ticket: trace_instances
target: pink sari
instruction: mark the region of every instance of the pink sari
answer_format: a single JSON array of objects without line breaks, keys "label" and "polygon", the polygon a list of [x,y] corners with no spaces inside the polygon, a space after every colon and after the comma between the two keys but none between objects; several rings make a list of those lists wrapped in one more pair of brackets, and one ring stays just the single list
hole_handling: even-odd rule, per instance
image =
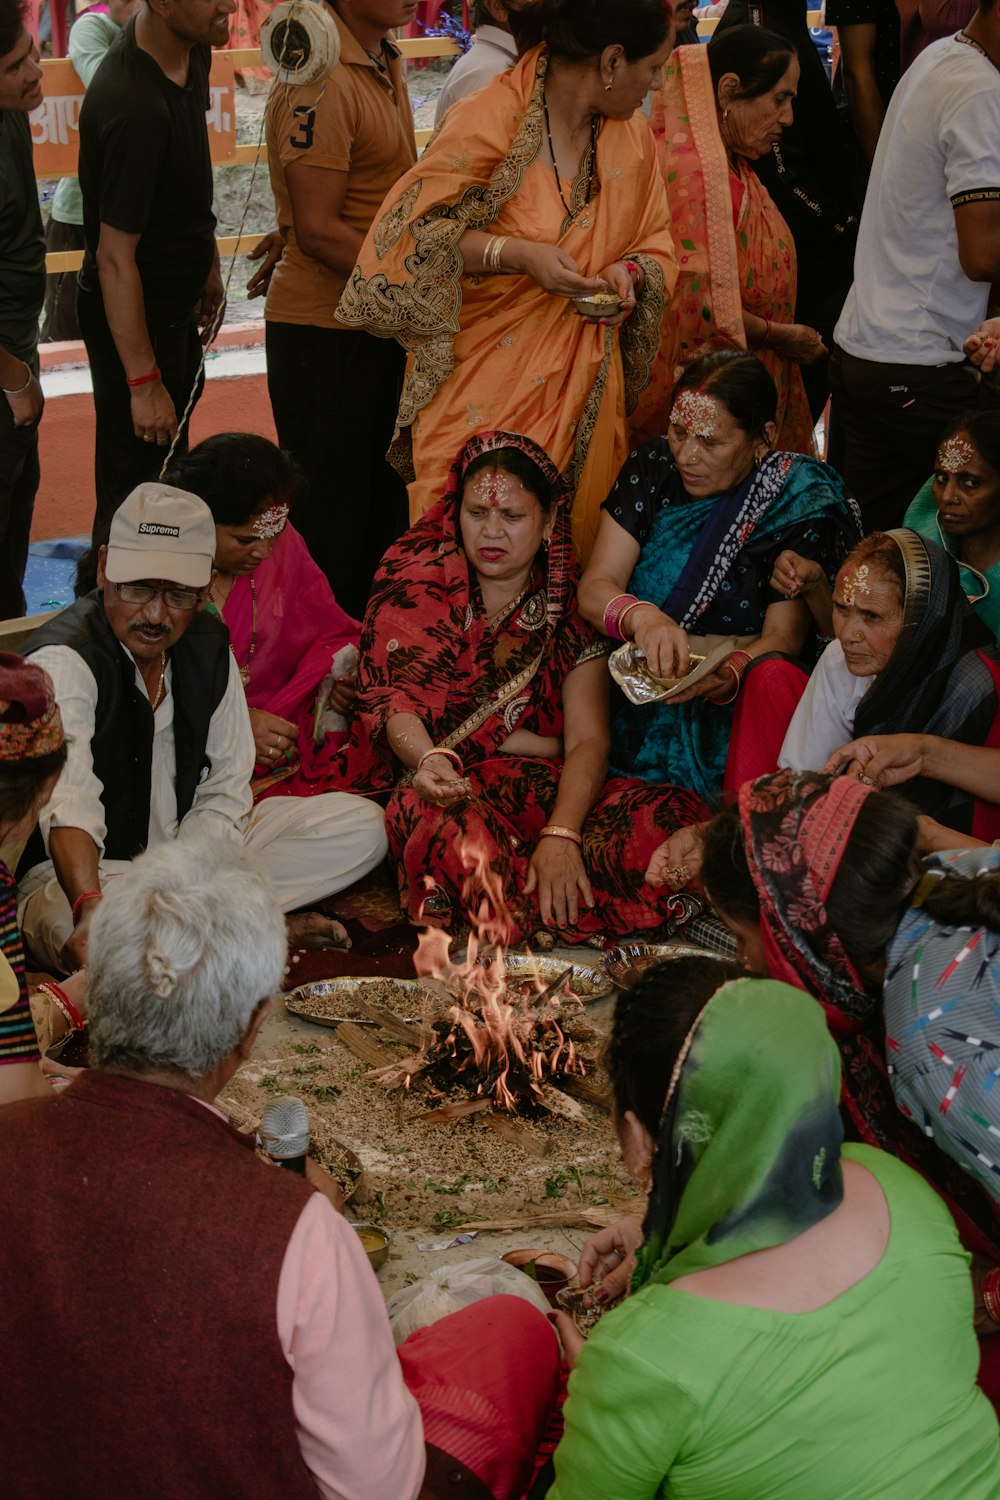
[{"label": "pink sari", "polygon": [[338,606],[326,578],[311,557],[301,535],[287,524],[269,556],[251,577],[236,578],[222,613],[239,667],[250,670],[246,690],[248,705],[287,719],[299,728],[296,759],[289,765],[253,781],[255,800],[280,786],[281,793],[299,795],[325,789],[313,786],[346,738],[346,733],[331,733],[317,746],[313,738],[316,699],[320,683],[330,670],[333,655],[348,643],[358,644],[361,625]]},{"label": "pink sari", "polygon": [[[680,272],[665,317],[665,336],[651,382],[640,397],[632,423],[633,437],[650,438],[665,432],[672,389],[683,369],[701,354],[715,348],[748,348],[743,311],[779,323],[793,324],[797,278],[796,253],[792,234],[766,189],[746,161],[739,160],[739,182],[733,177],[719,128],[714,89],[705,47],[678,48],[667,67],[663,89],[653,95],[651,122],[666,186]],[[811,418],[799,366],[770,348],[752,351],[772,376],[777,390],[777,450],[815,455]]]}]

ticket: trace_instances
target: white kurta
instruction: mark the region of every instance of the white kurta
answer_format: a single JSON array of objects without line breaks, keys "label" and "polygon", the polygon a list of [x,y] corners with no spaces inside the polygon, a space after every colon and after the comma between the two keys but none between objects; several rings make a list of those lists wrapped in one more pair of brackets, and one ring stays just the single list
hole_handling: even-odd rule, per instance
[{"label": "white kurta", "polygon": [[[154,714],[148,847],[195,834],[239,840],[261,856],[284,912],[332,895],[370,871],[384,857],[387,848],[381,808],[363,798],[340,792],[307,798],[275,797],[253,808],[250,785],[255,758],[254,742],[243,687],[232,655],[226,692],[211,719],[206,744],[207,769],[185,818],[178,820],[175,787],[174,705],[171,663],[167,662],[164,697]],[[106,833],[101,784],[94,770],[91,747],[99,706],[97,681],[82,657],[68,646],[47,646],[31,655],[51,676],[68,743],[68,760],[49,803],[40,813],[39,826],[47,849],[52,828],[77,827],[91,836],[99,852],[101,882],[128,869],[128,861],[103,858]],[[38,960],[53,968],[60,968],[62,949],[73,928],[71,908],[55,877],[51,859],[28,871],[19,888],[19,923]],[[147,696],[144,682],[136,667],[135,684]]]}]

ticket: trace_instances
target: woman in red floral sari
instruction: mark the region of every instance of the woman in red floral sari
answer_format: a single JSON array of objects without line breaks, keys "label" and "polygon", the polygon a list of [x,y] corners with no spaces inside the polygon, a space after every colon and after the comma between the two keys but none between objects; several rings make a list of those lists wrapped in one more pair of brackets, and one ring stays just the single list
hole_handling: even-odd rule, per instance
[{"label": "woman in red floral sari", "polygon": [[453,464],[445,495],[384,557],[364,621],[355,728],[341,769],[354,790],[390,791],[386,825],[391,854],[398,862],[402,902],[409,917],[449,928],[474,913],[500,919],[506,941],[520,941],[542,923],[574,942],[600,932],[625,934],[679,923],[693,908],[644,882],[649,857],[666,833],[702,815],[700,798],[687,791],[617,777],[605,784],[609,741],[607,643],[580,618],[575,600],[579,572],[570,537],[571,494],[546,454],[526,437],[496,431],[471,438]]}]

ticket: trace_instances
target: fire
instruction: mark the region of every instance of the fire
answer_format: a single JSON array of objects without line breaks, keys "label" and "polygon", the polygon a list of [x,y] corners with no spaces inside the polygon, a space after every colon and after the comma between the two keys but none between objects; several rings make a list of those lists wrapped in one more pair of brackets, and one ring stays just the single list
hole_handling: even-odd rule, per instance
[{"label": "fire", "polygon": [[452,1000],[448,1015],[451,1026],[442,1044],[456,1074],[472,1073],[476,1078],[476,1095],[490,1089],[495,1105],[514,1114],[527,1097],[536,1104],[543,1102],[546,1085],[568,1074],[585,1075],[587,1069],[560,1021],[565,1001],[582,1004],[565,986],[539,1008],[537,998],[547,987],[536,966],[530,969],[525,993],[523,979],[509,988],[505,960],[514,928],[504,897],[501,880],[490,865],[486,849],[466,840],[460,852],[466,873],[461,899],[471,930],[463,961],[456,963],[450,958],[450,935],[442,928],[426,927],[421,931],[414,960],[416,975],[429,980]]}]

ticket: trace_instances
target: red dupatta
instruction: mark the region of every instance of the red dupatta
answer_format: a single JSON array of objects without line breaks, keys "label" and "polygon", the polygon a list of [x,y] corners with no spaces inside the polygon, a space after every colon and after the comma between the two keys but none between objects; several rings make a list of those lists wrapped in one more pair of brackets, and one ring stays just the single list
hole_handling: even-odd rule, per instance
[{"label": "red dupatta", "polygon": [[[571,491],[543,450],[523,435],[497,431],[471,437],[452,465],[444,495],[385,555],[373,587],[362,630],[358,706],[351,741],[341,762],[341,784],[368,791],[389,790],[402,772],[386,742],[385,727],[392,714],[411,713],[419,717],[436,743],[459,748],[467,767],[496,753],[517,725],[545,735],[561,732],[561,685],[574,665],[606,649],[602,639],[581,620],[575,600],[579,573],[570,531]],[[478,585],[462,545],[459,516],[465,473],[479,455],[507,447],[516,448],[531,458],[552,485],[554,522],[550,546],[541,554],[533,582],[505,619],[490,622],[483,611]]]}]

